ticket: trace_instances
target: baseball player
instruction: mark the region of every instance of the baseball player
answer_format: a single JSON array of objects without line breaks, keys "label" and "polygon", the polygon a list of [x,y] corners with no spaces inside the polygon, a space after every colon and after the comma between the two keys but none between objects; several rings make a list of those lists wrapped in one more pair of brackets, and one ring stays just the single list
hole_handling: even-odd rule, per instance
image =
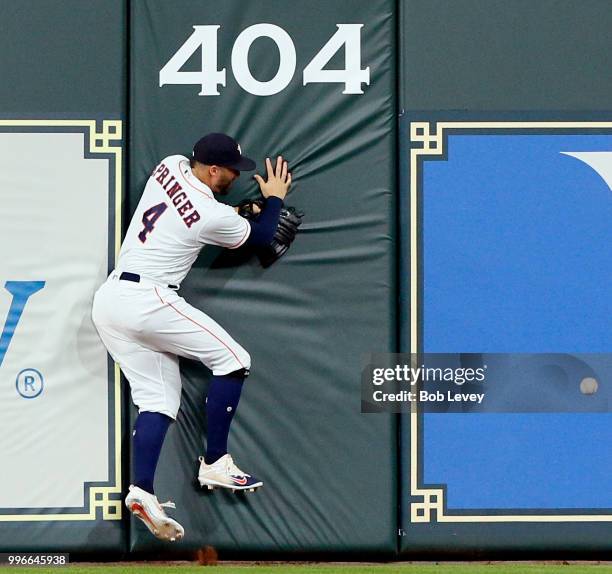
[{"label": "baseball player", "polygon": [[251,363],[250,355],[213,319],[184,300],[177,291],[203,246],[208,244],[234,249],[246,244],[256,247],[269,245],[274,236],[285,196],[291,184],[287,163],[279,155],[274,168],[270,159],[266,159],[267,181],[258,175],[254,176],[266,201],[257,218],[250,221],[239,215],[237,209],[218,202],[215,196],[225,193],[242,171],[255,170],[255,163],[243,155],[237,141],[225,134],[213,133],[202,137],[194,146],[191,160],[181,155],[169,156],[161,161],[149,178],[121,248],[116,268],[95,294],[92,317],[102,341],[129,381],[133,401],[139,410],[133,433],[133,458],[134,480],[125,501],[127,507],[158,538],[171,541],[184,537],[184,528],[166,514],[164,507],[175,507],[172,503],[159,504],[154,492],[154,474],[169,424],[176,419],[181,393],[178,356],[200,361],[213,371],[206,405],[208,425],[206,455],[201,457],[198,478],[201,486],[226,488],[234,490],[252,490],[262,486],[263,482],[241,470],[227,451],[228,434]]}]

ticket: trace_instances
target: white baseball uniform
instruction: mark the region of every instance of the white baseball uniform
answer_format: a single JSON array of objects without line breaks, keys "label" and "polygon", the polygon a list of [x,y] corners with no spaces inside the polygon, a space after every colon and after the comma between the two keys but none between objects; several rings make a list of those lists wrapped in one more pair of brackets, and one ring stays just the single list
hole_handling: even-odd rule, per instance
[{"label": "white baseball uniform", "polygon": [[[250,367],[250,356],[225,330],[206,314],[190,305],[176,292],[204,245],[209,244],[236,249],[248,239],[251,229],[247,220],[238,215],[232,207],[217,202],[211,189],[193,175],[187,158],[180,155],[166,157],[158,166],[148,180],[120,251],[117,267],[95,294],[92,315],[102,341],[129,381],[134,402],[141,411],[159,412],[176,419],[180,403],[181,389],[178,356],[199,360],[212,370],[216,376]],[[140,275],[140,282],[119,279],[123,272]]]}]

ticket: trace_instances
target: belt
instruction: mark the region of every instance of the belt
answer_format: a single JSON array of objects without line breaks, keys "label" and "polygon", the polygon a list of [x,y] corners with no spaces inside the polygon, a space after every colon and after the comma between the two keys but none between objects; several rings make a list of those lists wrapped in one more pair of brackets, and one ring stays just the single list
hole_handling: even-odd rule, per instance
[{"label": "belt", "polygon": [[[127,272],[122,272],[119,277],[120,280],[131,281],[131,282],[140,283],[141,281],[141,276],[138,274]],[[174,290],[178,290],[179,287],[175,285],[167,285],[167,287]]]}]

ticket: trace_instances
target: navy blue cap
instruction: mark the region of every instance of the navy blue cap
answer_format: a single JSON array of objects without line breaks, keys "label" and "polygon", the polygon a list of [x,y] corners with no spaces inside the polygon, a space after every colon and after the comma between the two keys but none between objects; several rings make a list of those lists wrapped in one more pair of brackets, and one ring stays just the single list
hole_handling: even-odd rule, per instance
[{"label": "navy blue cap", "polygon": [[240,171],[247,171],[254,170],[256,165],[253,160],[242,155],[239,144],[231,137],[222,133],[210,133],[200,139],[195,145],[193,149],[193,156],[196,161],[208,165],[214,165],[231,168]]}]

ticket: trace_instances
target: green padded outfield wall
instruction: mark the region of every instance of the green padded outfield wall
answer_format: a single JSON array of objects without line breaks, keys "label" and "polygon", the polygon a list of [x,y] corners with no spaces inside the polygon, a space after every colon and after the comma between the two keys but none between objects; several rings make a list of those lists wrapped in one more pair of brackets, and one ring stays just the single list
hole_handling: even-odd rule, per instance
[{"label": "green padded outfield wall", "polygon": [[608,0],[542,0],[535,2],[528,0],[399,0],[398,5],[401,21],[400,28],[401,60],[400,103],[406,110],[533,111],[609,111],[612,82],[608,64],[611,12]]},{"label": "green padded outfield wall", "polygon": [[[485,412],[447,405],[441,412],[404,416],[401,435],[402,483],[401,553],[409,555],[490,556],[496,553],[594,556],[611,550],[612,499],[609,494],[611,422],[609,382],[612,378],[610,306],[612,197],[610,191],[612,136],[609,111],[612,82],[607,59],[612,47],[610,2],[594,0],[579,2],[546,0],[537,2],[406,0],[401,2],[401,106],[400,147],[402,235],[401,314],[402,349],[444,353],[484,353],[482,364],[495,359],[486,353],[504,353],[507,360],[517,360],[515,353],[534,353],[511,378],[489,388],[504,399]],[[591,398],[580,394],[577,383],[587,375],[600,380],[600,391]],[[531,396],[535,401],[516,403],[516,396]]]},{"label": "green padded outfield wall", "polygon": [[126,96],[126,6],[123,0],[63,0],[59,2],[1,0],[0,5],[0,207],[0,460],[0,551],[122,552],[126,549],[128,521],[122,520],[122,405],[119,380],[90,320],[92,294],[114,264],[114,251],[121,232],[122,134]]},{"label": "green padded outfield wall", "polygon": [[[206,248],[181,288],[181,295],[222,324],[252,355],[253,365],[230,436],[230,449],[239,465],[266,481],[263,490],[249,496],[201,492],[194,482],[198,455],[203,454],[205,435],[205,397],[209,372],[201,365],[182,362],[183,400],[177,423],[170,429],[158,467],[156,493],[177,503],[176,515],[186,528],[185,542],[170,548],[157,542],[141,524],[132,524],[130,547],[135,553],[162,549],[179,552],[208,544],[235,555],[241,552],[364,552],[390,555],[396,551],[396,438],[394,417],[360,415],[360,373],[365,353],[395,349],[395,112],[395,4],[388,0],[346,2],[209,2],[146,0],[131,3],[130,209],[134,209],[147,176],[163,156],[179,153],[188,155],[194,142],[208,131],[223,131],[235,136],[246,155],[256,158],[260,173],[265,157],[282,153],[289,161],[295,182],[286,202],[307,213],[293,249],[276,265],[264,271],[255,261],[239,267],[215,267],[216,250]],[[244,173],[227,199],[231,204],[257,195],[256,183]],[[225,85],[215,85],[215,70],[225,70]],[[345,69],[350,73],[321,73],[321,69]],[[202,85],[202,57],[207,71]],[[346,63],[343,41],[349,43]]]}]

